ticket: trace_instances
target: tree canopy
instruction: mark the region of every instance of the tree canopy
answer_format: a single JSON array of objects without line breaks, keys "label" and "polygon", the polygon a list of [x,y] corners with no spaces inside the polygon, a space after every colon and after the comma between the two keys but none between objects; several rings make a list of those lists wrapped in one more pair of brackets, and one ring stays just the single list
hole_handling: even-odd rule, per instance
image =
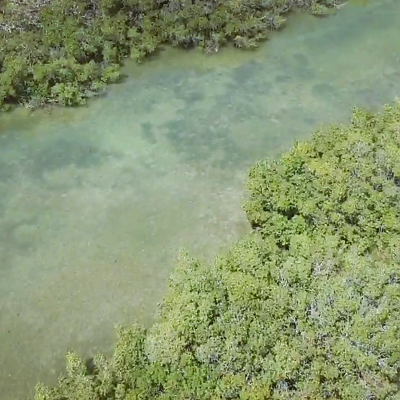
[{"label": "tree canopy", "polygon": [[355,108],[349,126],[335,125],[317,131],[309,141],[299,142],[279,159],[262,161],[251,170],[248,184],[250,197],[244,207],[253,230],[210,266],[185,254],[170,280],[168,293],[162,305],[160,320],[148,330],[136,325],[117,328],[118,336],[114,355],[110,360],[99,354],[88,367],[73,351],[67,354],[67,373],[53,389],[38,384],[35,400],[171,399],[231,399],[250,400],[273,399],[346,399],[393,400],[399,397],[400,353],[399,329],[400,313],[400,168],[398,162],[400,153],[400,103],[375,114]]},{"label": "tree canopy", "polygon": [[5,0],[0,5],[0,108],[6,109],[12,104],[23,104],[30,108],[36,108],[47,104],[69,106],[84,104],[88,98],[103,93],[106,84],[118,81],[121,77],[120,66],[124,58],[129,57],[139,61],[156,50],[163,43],[186,48],[197,47],[213,53],[229,40],[234,42],[235,46],[243,48],[254,48],[260,40],[264,40],[270,31],[277,29],[282,25],[288,12],[295,9],[304,9],[318,15],[327,13],[339,4],[340,0],[155,0]]}]

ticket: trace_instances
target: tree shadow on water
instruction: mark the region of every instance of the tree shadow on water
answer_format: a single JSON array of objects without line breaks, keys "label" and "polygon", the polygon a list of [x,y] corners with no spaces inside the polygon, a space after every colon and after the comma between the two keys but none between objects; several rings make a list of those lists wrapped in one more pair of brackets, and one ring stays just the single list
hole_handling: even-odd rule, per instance
[{"label": "tree shadow on water", "polygon": [[27,167],[27,172],[32,178],[41,179],[46,172],[63,169],[71,165],[84,169],[102,165],[110,156],[118,157],[117,154],[105,151],[97,147],[90,141],[81,137],[77,138],[71,137],[58,137],[47,141],[43,146],[37,150],[32,150],[28,156],[29,164]]},{"label": "tree shadow on water", "polygon": [[151,144],[156,144],[157,142],[156,136],[154,132],[154,126],[150,123],[146,122],[142,122],[144,123],[141,123],[141,127],[140,132],[141,136],[143,139]]},{"label": "tree shadow on water", "polygon": [[263,67],[261,63],[253,62],[246,63],[234,69],[230,74],[231,80],[226,85],[225,96],[231,99],[246,98],[248,104],[252,104],[252,99],[256,96],[263,95],[261,96],[269,95],[273,85],[268,76],[265,75],[265,67]]},{"label": "tree shadow on water", "polygon": [[4,215],[6,219],[1,221],[0,236],[0,271],[12,267],[12,260],[15,256],[19,257],[28,253],[37,244],[36,237],[36,231],[39,221],[37,215],[29,218],[25,218],[21,220],[11,220],[8,216]]},{"label": "tree shadow on water", "polygon": [[203,100],[205,97],[205,93],[200,90],[190,87],[188,88],[183,85],[179,86],[174,87],[174,93],[178,99],[180,99],[184,100],[187,106],[190,106],[199,101]]},{"label": "tree shadow on water", "polygon": [[167,122],[163,126],[167,131],[166,136],[170,144],[176,152],[180,154],[186,162],[192,162],[198,164],[206,163],[217,168],[222,169],[230,168],[232,164],[239,162],[242,151],[230,135],[230,130],[229,126],[220,122],[221,118],[221,114],[216,112],[212,112],[206,115],[195,118],[182,118],[172,121]]}]

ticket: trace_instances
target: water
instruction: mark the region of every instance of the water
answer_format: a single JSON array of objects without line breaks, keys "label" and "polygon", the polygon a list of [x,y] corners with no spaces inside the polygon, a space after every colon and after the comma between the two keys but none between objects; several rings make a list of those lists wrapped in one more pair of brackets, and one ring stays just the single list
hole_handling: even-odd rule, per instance
[{"label": "water", "polygon": [[291,146],[294,140],[307,138],[322,122],[348,121],[352,105],[364,105],[374,109],[400,95],[400,37],[398,0],[384,0],[368,3],[366,7],[346,6],[336,16],[322,20],[303,15],[293,18],[287,29],[277,34],[257,52],[242,52],[227,48],[211,58],[195,51],[188,53],[166,49],[159,58],[141,66],[127,65],[128,81],[112,87],[107,97],[94,101],[86,108],[29,114],[24,109],[0,119],[0,384],[3,400],[25,398],[39,379],[51,384],[62,370],[64,352],[72,347],[84,356],[92,355],[97,349],[112,350],[114,323],[136,319],[146,324],[152,323],[159,302],[165,293],[167,281],[181,247],[209,259],[249,229],[240,207],[245,192],[244,187],[248,168],[259,158],[278,154]]}]

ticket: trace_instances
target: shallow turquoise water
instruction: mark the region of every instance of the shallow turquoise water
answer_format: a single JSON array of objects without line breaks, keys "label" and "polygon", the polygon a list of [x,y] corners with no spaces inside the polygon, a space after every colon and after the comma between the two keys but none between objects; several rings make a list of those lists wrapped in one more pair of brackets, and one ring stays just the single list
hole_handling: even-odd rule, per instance
[{"label": "shallow turquoise water", "polygon": [[84,357],[100,349],[109,351],[113,342],[113,323],[137,320],[150,324],[163,295],[180,247],[209,259],[248,229],[240,204],[245,194],[244,185],[248,168],[258,159],[268,155],[273,156],[290,147],[294,140],[306,138],[322,123],[348,120],[352,105],[363,105],[375,109],[400,94],[400,30],[398,26],[400,11],[397,0],[381,0],[365,7],[345,6],[336,16],[322,20],[303,15],[292,18],[291,23],[256,52],[242,52],[228,48],[213,56],[169,50],[143,66],[127,65],[128,81],[112,87],[106,97],[93,102],[86,108],[30,114],[23,110],[0,119],[0,384],[3,400],[23,398],[39,379],[52,383],[63,367],[63,355],[68,348],[76,348]]}]

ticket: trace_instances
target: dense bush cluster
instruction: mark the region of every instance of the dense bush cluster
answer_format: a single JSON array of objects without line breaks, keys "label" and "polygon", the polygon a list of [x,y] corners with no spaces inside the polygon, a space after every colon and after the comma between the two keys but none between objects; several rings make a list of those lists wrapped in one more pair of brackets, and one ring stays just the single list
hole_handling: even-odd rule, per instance
[{"label": "dense bush cluster", "polygon": [[350,126],[332,126],[316,132],[310,141],[297,144],[277,161],[263,161],[251,170],[249,184],[250,198],[244,207],[254,230],[209,267],[183,253],[181,262],[170,281],[169,292],[162,305],[160,321],[147,331],[138,326],[118,328],[118,338],[114,356],[109,360],[100,354],[88,366],[72,352],[67,355],[67,376],[60,379],[59,385],[52,389],[38,385],[35,400],[171,399],[236,399],[247,400],[288,399],[393,400],[399,398],[400,354],[400,230],[399,226],[400,206],[400,103],[376,115],[355,108]]},{"label": "dense bush cluster", "polygon": [[307,9],[316,14],[325,14],[342,0],[6,0],[0,3],[0,107],[6,108],[13,104],[24,104],[33,109],[46,104],[73,105],[85,104],[87,98],[101,93],[107,83],[114,82],[120,78],[120,65],[123,58],[128,57],[138,60],[155,51],[162,42],[175,46],[204,48],[208,52],[214,52],[229,39],[238,47],[249,48],[255,47],[258,41],[266,38],[269,31],[279,28],[284,20],[283,16],[295,8]]},{"label": "dense bush cluster", "polygon": [[311,141],[297,144],[291,152],[278,161],[264,161],[251,170],[249,186],[252,197],[245,207],[248,217],[253,227],[261,232],[264,237],[272,237],[281,248],[288,249],[293,235],[304,234],[310,235],[317,229],[319,234],[334,235],[346,245],[356,245],[361,249],[368,251],[377,246],[388,246],[393,238],[400,234],[398,195],[400,186],[400,130],[398,109],[388,108],[382,116],[377,116],[361,110],[355,110],[349,127],[336,126],[330,128],[328,133],[324,130],[316,132]]}]

